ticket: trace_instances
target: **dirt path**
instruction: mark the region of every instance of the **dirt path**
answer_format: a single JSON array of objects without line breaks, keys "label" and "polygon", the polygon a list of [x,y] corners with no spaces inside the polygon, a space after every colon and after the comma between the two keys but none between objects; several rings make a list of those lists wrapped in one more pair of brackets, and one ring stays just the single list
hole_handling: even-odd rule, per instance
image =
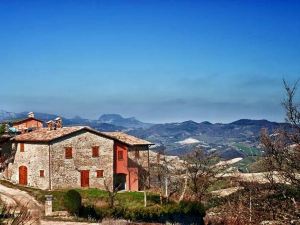
[{"label": "dirt path", "polygon": [[128,225],[129,223],[124,220],[108,220],[104,221],[100,222],[102,223],[97,223],[79,222],[72,222],[54,221],[42,221],[41,225]]},{"label": "dirt path", "polygon": [[12,188],[9,188],[1,184],[0,185],[0,197],[2,201],[6,203],[6,205],[12,208],[12,210],[16,210],[16,212],[18,212],[22,213],[23,219],[26,220],[25,224],[41,224],[41,218],[43,214],[43,206],[38,203],[35,199],[35,198],[28,194],[27,192]]},{"label": "dirt path", "polygon": [[103,225],[100,223],[90,223],[78,222],[74,222],[58,221],[48,221],[42,220],[41,223],[41,225]]},{"label": "dirt path", "polygon": [[[248,173],[234,172],[232,173],[228,173],[221,176],[226,177],[234,177],[239,179],[243,181],[250,182],[267,183],[269,182],[267,178],[268,173],[263,172],[257,173]],[[279,176],[278,172],[275,171],[273,175],[273,177],[276,183],[288,183],[285,181]]]},{"label": "dirt path", "polygon": [[232,187],[230,188],[222,189],[214,191],[211,192],[211,193],[220,197],[224,197],[232,194],[236,192],[237,191],[242,189],[242,187]]}]

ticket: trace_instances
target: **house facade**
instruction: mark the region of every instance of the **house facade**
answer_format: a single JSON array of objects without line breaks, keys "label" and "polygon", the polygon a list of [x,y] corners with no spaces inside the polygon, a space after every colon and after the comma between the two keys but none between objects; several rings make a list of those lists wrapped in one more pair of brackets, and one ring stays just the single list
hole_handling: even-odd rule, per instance
[{"label": "house facade", "polygon": [[34,113],[33,112],[29,112],[31,113],[28,113],[28,117],[23,119],[16,120],[11,122],[13,128],[15,128],[16,132],[24,133],[29,131],[41,128],[43,128],[43,121],[38,119],[34,117]]},{"label": "house facade", "polygon": [[51,127],[49,128],[43,128],[16,136],[14,140],[14,146],[16,150],[13,163],[9,164],[5,174],[12,182],[48,190],[68,188],[94,188],[107,189],[118,188],[118,190],[137,191],[141,187],[140,174],[149,169],[149,148],[150,142],[119,132],[99,132],[88,127],[63,127],[55,128]]},{"label": "house facade", "polygon": [[5,130],[4,134],[0,135],[0,171],[2,171],[7,167],[8,163],[12,160],[12,156],[14,153],[15,149],[12,149],[12,143],[11,139],[16,136],[16,135],[33,131],[38,129],[43,128],[44,122],[41,120],[34,117],[34,113],[30,111],[27,118],[10,120],[8,121],[1,121],[0,126],[4,126]]}]

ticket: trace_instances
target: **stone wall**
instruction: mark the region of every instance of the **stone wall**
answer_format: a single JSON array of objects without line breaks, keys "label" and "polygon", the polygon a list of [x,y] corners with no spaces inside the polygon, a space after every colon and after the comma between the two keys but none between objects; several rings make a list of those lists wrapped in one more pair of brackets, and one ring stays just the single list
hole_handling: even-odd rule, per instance
[{"label": "stone wall", "polygon": [[[94,188],[92,187],[104,189],[104,179],[112,188],[113,166],[113,148],[114,144],[113,140],[108,139],[86,131],[82,131],[81,133],[61,139],[51,145],[51,183],[52,189],[69,188],[74,188],[81,187],[81,179],[80,170],[89,170],[89,187]],[[72,159],[66,159],[65,157],[65,147],[72,147]],[[99,157],[92,157],[92,146],[99,146]],[[104,170],[104,178],[97,178],[96,170]]]},{"label": "stone wall", "polygon": [[[13,165],[10,163],[8,170],[8,178],[13,182],[19,184],[19,166],[27,166],[27,178],[28,186],[37,187],[41,189],[48,189],[49,187],[49,146],[46,144],[34,144],[24,143],[24,152],[20,152],[20,145],[18,142]],[[40,170],[44,170],[44,177],[40,177]]]},{"label": "stone wall", "polygon": [[[145,147],[140,147],[136,146],[138,147],[130,147],[128,150],[128,158],[129,160],[128,167],[135,167],[140,166],[144,168],[144,169],[148,169],[149,165],[148,161],[149,157],[149,150],[144,148]],[[140,152],[138,153],[139,157],[136,157],[136,151]]]},{"label": "stone wall", "polygon": [[[112,140],[84,130],[71,135],[67,136],[49,144],[25,143],[25,148],[24,152],[20,152],[20,144],[18,144],[14,160],[14,163],[10,164],[6,173],[9,179],[15,183],[19,183],[19,166],[27,166],[27,177],[28,185],[42,189],[81,188],[81,170],[89,170],[89,188],[95,188],[106,189],[105,182],[111,190],[113,186],[114,141]],[[131,171],[131,178],[137,180],[138,175],[144,170],[149,170],[148,159],[149,150],[144,147],[130,147],[128,150],[128,172]],[[72,158],[68,159],[65,156],[65,147],[72,147]],[[92,157],[92,146],[99,146],[99,157]],[[130,180],[128,175],[127,182],[130,182],[135,191],[137,186],[140,182],[136,183]],[[97,170],[103,170],[103,177],[97,177]],[[40,177],[40,170],[44,170],[44,177]],[[135,151],[139,150],[139,156],[137,159]]]},{"label": "stone wall", "polygon": [[[145,148],[145,146],[136,146],[134,147],[130,147],[128,150],[128,168],[138,168],[137,172],[138,180],[138,189],[141,190],[143,189],[143,184],[145,181],[145,184],[149,186],[150,182],[149,177],[146,177],[142,175],[149,171],[149,152],[148,148]],[[136,151],[140,152],[138,153],[139,157],[136,157]],[[143,181],[141,179],[147,179]]]}]

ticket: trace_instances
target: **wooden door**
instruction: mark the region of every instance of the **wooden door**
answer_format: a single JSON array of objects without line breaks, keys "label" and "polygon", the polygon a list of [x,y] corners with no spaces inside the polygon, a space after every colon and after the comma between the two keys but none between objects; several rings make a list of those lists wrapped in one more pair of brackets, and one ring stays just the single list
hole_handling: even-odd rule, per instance
[{"label": "wooden door", "polygon": [[89,187],[89,170],[82,170],[81,173],[81,187]]},{"label": "wooden door", "polygon": [[22,185],[27,185],[27,167],[25,166],[20,166],[19,169],[19,184]]}]

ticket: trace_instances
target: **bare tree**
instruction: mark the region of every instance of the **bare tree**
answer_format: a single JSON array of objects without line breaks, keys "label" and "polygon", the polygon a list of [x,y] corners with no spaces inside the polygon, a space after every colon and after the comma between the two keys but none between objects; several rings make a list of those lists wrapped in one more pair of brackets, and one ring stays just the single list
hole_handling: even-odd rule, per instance
[{"label": "bare tree", "polygon": [[[286,81],[284,81],[284,85],[286,96],[282,104],[286,112],[286,121],[289,126],[284,127],[280,129],[274,134],[269,134],[267,130],[263,130],[261,136],[261,142],[264,148],[265,152],[264,164],[268,172],[269,170],[269,177],[270,182],[274,182],[275,175],[284,181],[293,185],[299,189],[300,187],[300,119],[300,113],[299,104],[295,103],[294,100],[298,81],[292,86],[288,85]],[[276,174],[273,172],[276,171]]]},{"label": "bare tree", "polygon": [[104,181],[104,186],[106,191],[108,192],[109,202],[108,202],[110,207],[113,208],[115,206],[115,202],[116,196],[121,185],[122,184],[118,185],[120,186],[114,187],[113,180],[112,178],[105,178]]},{"label": "bare tree", "polygon": [[267,179],[268,183],[261,183],[256,179],[249,181],[237,180],[239,187],[243,187],[238,191],[223,199],[224,203],[219,207],[218,212],[222,213],[217,223],[213,222],[212,224],[259,224],[263,221],[272,221],[277,224],[298,224],[300,216],[299,211],[299,200],[300,158],[299,152],[300,146],[300,110],[299,106],[295,101],[296,88],[297,83],[290,87],[284,80],[284,85],[286,96],[283,102],[283,105],[286,112],[286,123],[279,129],[270,133],[264,128],[261,133],[261,142],[264,152],[261,165]]},{"label": "bare tree", "polygon": [[226,164],[221,165],[217,165],[219,158],[216,154],[211,153],[207,153],[200,149],[196,149],[196,150],[189,154],[185,158],[185,167],[187,171],[188,185],[194,200],[201,202],[203,198],[208,192],[209,187],[217,181],[222,178],[222,174],[225,170],[227,168]]},{"label": "bare tree", "polygon": [[149,178],[150,174],[148,170],[144,169],[141,166],[139,169],[139,182],[143,190],[144,196],[144,207],[147,207],[147,190],[149,187]]},{"label": "bare tree", "polygon": [[291,213],[284,209],[278,209],[275,204],[276,199],[272,198],[267,198],[266,203],[272,214],[272,219],[284,220],[281,218],[293,218],[299,216],[299,213],[297,203],[297,196],[287,195],[287,185],[296,190],[300,190],[300,111],[299,104],[295,102],[295,98],[298,81],[293,85],[289,85],[285,80],[283,81],[285,92],[285,98],[282,104],[286,113],[286,125],[271,134],[266,129],[262,130],[261,137],[261,143],[265,152],[263,160],[263,166],[266,171],[266,177],[268,181],[268,188],[264,190],[268,192],[268,196],[279,195],[284,199],[289,199],[289,201],[294,207]]},{"label": "bare tree", "polygon": [[0,224],[20,225],[24,225],[26,224],[28,225],[39,224],[39,218],[32,215],[26,206],[8,206],[4,204],[2,204],[0,208]]},{"label": "bare tree", "polygon": [[183,190],[186,170],[184,166],[183,161],[178,157],[168,156],[161,152],[156,155],[156,160],[152,160],[151,169],[151,183],[152,187],[158,191],[160,195],[160,203],[169,202],[170,197],[175,199]]}]

